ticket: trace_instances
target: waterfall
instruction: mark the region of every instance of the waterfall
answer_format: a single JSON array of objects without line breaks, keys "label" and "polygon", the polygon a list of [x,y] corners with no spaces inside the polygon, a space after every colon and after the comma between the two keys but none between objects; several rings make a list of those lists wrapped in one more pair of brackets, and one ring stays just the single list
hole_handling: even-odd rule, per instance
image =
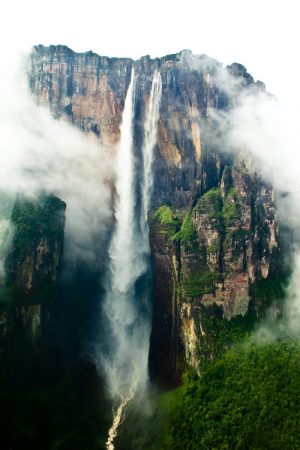
[{"label": "waterfall", "polygon": [[148,233],[148,227],[147,218],[151,199],[153,183],[153,174],[152,170],[153,160],[153,150],[156,143],[157,133],[157,126],[159,115],[159,111],[162,89],[161,77],[159,71],[155,71],[153,76],[152,87],[148,106],[145,118],[144,129],[143,163],[144,169],[144,175],[142,197],[143,206],[141,216],[141,226],[144,242],[149,244]]},{"label": "waterfall", "polygon": [[105,370],[111,395],[117,405],[114,415],[113,423],[109,431],[106,445],[108,450],[114,450],[114,440],[124,417],[126,407],[137,391],[141,392],[145,389],[148,377],[148,359],[150,328],[150,315],[141,308],[144,300],[136,291],[136,282],[148,270],[149,244],[149,232],[147,222],[147,217],[152,187],[152,175],[153,149],[156,141],[157,125],[161,92],[161,82],[159,73],[155,72],[153,79],[150,97],[145,115],[144,132],[144,144],[142,149],[143,165],[143,179],[141,197],[141,218],[136,217],[136,192],[135,185],[136,179],[133,135],[136,85],[136,76],[132,68],[131,80],[126,97],[122,119],[121,134],[117,157],[117,171],[115,213],[115,228],[109,249],[109,266],[106,283],[106,294],[104,302],[104,309],[105,319],[109,328],[109,350],[107,355],[102,358],[102,364]]}]

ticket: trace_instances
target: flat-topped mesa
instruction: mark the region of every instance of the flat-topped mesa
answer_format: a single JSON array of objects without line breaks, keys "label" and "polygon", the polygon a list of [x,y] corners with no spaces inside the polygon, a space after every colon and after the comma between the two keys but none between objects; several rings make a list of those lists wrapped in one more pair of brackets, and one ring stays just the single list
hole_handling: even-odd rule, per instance
[{"label": "flat-topped mesa", "polygon": [[113,145],[119,141],[122,114],[133,66],[136,74],[136,87],[134,141],[137,161],[140,157],[146,106],[149,100],[154,70],[159,70],[162,82],[162,91],[157,129],[157,141],[154,150],[153,177],[154,181],[150,220],[150,238],[154,275],[154,314],[150,353],[150,370],[153,379],[164,385],[178,384],[183,369],[187,364],[198,370],[201,358],[211,357],[228,343],[224,336],[237,317],[246,323],[251,307],[257,316],[267,304],[260,290],[261,284],[278,274],[281,246],[279,238],[279,227],[273,189],[259,178],[248,155],[242,151],[233,153],[226,145],[225,130],[216,128],[215,112],[229,109],[242,90],[264,89],[263,83],[255,82],[244,66],[235,63],[225,68],[220,63],[205,55],[195,56],[189,50],[155,59],[145,56],[138,60],[100,56],[92,52],[76,53],[64,46],[35,46],[31,55],[30,87],[41,104],[49,104],[54,117],[63,116],[84,131],[95,133],[101,142]]},{"label": "flat-topped mesa", "polygon": [[[137,120],[144,114],[144,103],[149,98],[153,73],[158,67],[162,77],[162,95],[154,171],[156,180],[154,198],[157,205],[167,202],[182,206],[193,200],[193,192],[200,186],[203,192],[212,186],[211,179],[220,178],[222,164],[215,148],[207,156],[205,149],[205,125],[209,109],[221,109],[228,106],[229,99],[227,93],[221,88],[219,83],[220,73],[227,77],[227,70],[218,62],[204,55],[196,56],[186,49],[180,53],[152,59],[147,55],[136,61],[128,58],[110,58],[98,55],[92,52],[76,53],[64,46],[54,46],[46,47],[39,45],[34,48],[31,57],[30,85],[39,102],[43,104],[49,103],[51,110],[55,117],[64,116],[85,132],[94,132],[102,142],[115,143],[120,139],[120,124],[126,94],[130,80],[131,68],[134,64],[137,75]],[[141,127],[137,124],[136,136],[142,135]],[[207,178],[206,172],[209,166],[212,176]]]}]

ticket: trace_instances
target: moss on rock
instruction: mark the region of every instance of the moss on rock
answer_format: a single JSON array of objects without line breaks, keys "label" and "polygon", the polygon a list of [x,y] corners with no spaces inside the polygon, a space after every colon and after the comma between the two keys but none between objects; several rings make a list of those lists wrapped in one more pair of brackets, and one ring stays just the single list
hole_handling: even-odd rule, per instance
[{"label": "moss on rock", "polygon": [[183,277],[182,282],[182,287],[186,296],[190,298],[199,297],[205,294],[209,294],[214,292],[214,285],[215,281],[219,279],[220,274],[216,272],[211,272],[208,268],[198,273],[189,274]]},{"label": "moss on rock", "polygon": [[154,218],[163,226],[164,232],[165,230],[170,237],[171,237],[176,233],[177,233],[179,226],[179,221],[175,214],[170,206],[166,205],[162,205],[156,210],[154,214]]},{"label": "moss on rock", "polygon": [[185,215],[185,216],[182,224],[180,229],[176,234],[172,236],[172,240],[177,241],[179,241],[187,243],[196,239],[196,230],[192,221],[192,213],[190,212]]},{"label": "moss on rock", "polygon": [[221,192],[220,188],[213,188],[204,194],[198,201],[198,202],[194,208],[194,212],[202,214],[208,214],[210,220],[219,221],[221,218],[222,206],[222,199]]},{"label": "moss on rock", "polygon": [[230,227],[234,225],[236,220],[239,218],[241,212],[240,197],[236,189],[232,188],[231,188],[226,197],[223,208],[222,209],[222,218],[224,222],[225,227]]}]

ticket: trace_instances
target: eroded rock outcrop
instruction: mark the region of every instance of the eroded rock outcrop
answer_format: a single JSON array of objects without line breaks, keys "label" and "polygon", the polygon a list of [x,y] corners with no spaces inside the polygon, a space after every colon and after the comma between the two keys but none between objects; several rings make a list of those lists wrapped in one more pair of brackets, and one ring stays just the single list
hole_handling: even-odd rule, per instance
[{"label": "eroded rock outcrop", "polygon": [[[230,345],[231,333],[246,331],[250,318],[259,317],[265,307],[253,293],[260,282],[274,276],[271,262],[277,259],[280,251],[279,228],[275,206],[273,189],[255,176],[241,170],[240,161],[235,161],[232,166],[225,166],[220,184],[200,196],[195,206],[184,211],[166,206],[160,207],[152,216],[150,224],[150,238],[154,263],[155,281],[155,312],[154,316],[151,354],[153,377],[160,379],[160,374],[164,372],[166,358],[177,361],[177,365],[173,363],[173,382],[178,378],[184,361],[199,371],[202,358],[212,357]],[[226,187],[224,191],[224,176],[230,179]],[[174,326],[176,335],[177,343],[173,335]],[[167,345],[172,340],[174,345]],[[221,345],[218,339],[223,339]]]}]

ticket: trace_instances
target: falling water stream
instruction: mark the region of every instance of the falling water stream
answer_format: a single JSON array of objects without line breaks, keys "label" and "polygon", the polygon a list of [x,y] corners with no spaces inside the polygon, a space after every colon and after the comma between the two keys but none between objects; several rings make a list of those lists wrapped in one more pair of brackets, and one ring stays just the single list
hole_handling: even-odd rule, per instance
[{"label": "falling water stream", "polygon": [[145,118],[144,129],[143,161],[144,173],[142,195],[143,207],[141,217],[141,226],[143,235],[143,239],[145,243],[149,244],[148,231],[149,233],[147,218],[151,200],[153,181],[153,175],[152,168],[154,155],[153,150],[156,143],[157,133],[157,126],[159,115],[159,109],[162,90],[162,85],[160,73],[156,70],[153,76],[152,87],[148,106]]},{"label": "falling water stream", "polygon": [[114,450],[114,441],[118,433],[119,427],[124,419],[126,407],[138,390],[143,390],[146,386],[148,374],[147,370],[150,329],[150,317],[140,317],[138,302],[142,300],[136,295],[136,281],[147,271],[147,254],[149,257],[149,232],[147,222],[147,218],[153,181],[152,176],[153,150],[156,142],[157,126],[161,93],[161,81],[160,74],[156,71],[153,77],[151,92],[145,115],[144,130],[144,144],[142,149],[143,165],[143,175],[141,199],[142,204],[140,218],[136,218],[136,205],[134,140],[133,136],[136,86],[136,76],[132,68],[131,81],[127,92],[122,119],[121,134],[117,158],[117,177],[116,188],[117,198],[115,206],[115,229],[109,249],[109,267],[104,310],[111,332],[111,350],[105,360],[104,365],[111,394],[117,405],[114,411],[113,423],[109,431],[106,446],[108,450]]}]

